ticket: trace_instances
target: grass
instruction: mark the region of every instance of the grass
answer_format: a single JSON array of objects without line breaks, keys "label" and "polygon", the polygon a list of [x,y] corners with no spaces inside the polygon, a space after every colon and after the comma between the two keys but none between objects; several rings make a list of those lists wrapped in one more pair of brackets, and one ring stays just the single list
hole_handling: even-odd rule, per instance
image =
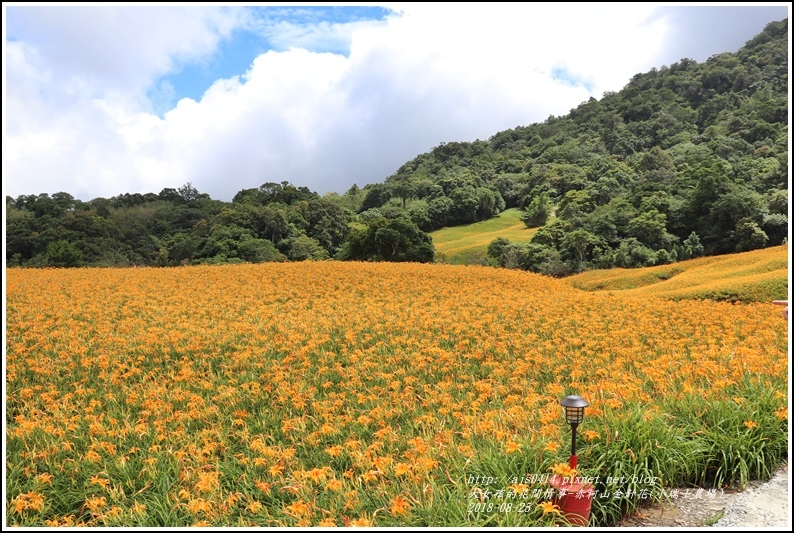
[{"label": "grass", "polygon": [[704,525],[708,527],[714,526],[718,521],[724,517],[725,511],[721,510],[713,516],[706,519]]},{"label": "grass", "polygon": [[442,262],[454,264],[464,264],[472,262],[472,257],[484,257],[487,252],[488,245],[499,236],[517,243],[530,241],[538,228],[528,229],[521,220],[522,210],[517,208],[512,208],[506,210],[492,219],[465,225],[444,228],[430,233],[436,250],[437,258]]}]

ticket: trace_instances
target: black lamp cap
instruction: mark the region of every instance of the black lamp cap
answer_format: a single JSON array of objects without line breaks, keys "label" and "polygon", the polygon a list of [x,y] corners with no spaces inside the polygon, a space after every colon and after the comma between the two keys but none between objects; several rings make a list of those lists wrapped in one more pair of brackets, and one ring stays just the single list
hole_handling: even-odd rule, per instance
[{"label": "black lamp cap", "polygon": [[576,395],[569,395],[561,400],[560,403],[563,406],[567,408],[583,408],[589,406],[589,403],[580,396]]}]

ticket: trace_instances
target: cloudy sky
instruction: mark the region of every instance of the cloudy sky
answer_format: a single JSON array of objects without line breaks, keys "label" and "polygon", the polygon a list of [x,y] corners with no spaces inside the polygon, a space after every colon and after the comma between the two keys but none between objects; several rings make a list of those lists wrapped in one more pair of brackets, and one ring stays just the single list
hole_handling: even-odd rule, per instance
[{"label": "cloudy sky", "polygon": [[566,114],[584,100],[622,89],[633,75],[689,57],[701,62],[718,53],[736,51],[771,22],[789,17],[789,3],[692,6],[643,3],[443,3],[324,4],[324,8],[292,3],[250,5],[216,4],[211,7],[167,4],[90,6],[17,4],[3,3],[3,188],[6,196],[66,192],[82,200],[127,193],[157,192],[190,183],[213,198],[229,202],[236,192],[272,181],[285,181],[322,193],[383,181],[404,163],[444,142],[485,140],[500,131]]}]

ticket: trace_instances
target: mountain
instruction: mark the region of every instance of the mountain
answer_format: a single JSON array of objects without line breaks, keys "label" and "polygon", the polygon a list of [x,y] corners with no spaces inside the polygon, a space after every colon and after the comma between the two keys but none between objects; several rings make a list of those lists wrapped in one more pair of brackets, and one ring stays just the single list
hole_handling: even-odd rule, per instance
[{"label": "mountain", "polygon": [[[382,183],[367,185],[362,209],[402,209],[419,227],[427,231],[489,219],[507,207],[525,208],[527,225],[542,226],[553,211],[556,220],[540,229],[530,243],[507,248],[516,266],[542,272],[563,274],[591,268],[630,267],[669,263],[699,255],[723,254],[783,244],[788,233],[788,19],[770,24],[736,53],[716,54],[703,63],[688,59],[634,76],[622,90],[584,101],[567,115],[497,133],[486,141],[444,143],[408,162]],[[493,258],[504,265],[504,255]]]}]

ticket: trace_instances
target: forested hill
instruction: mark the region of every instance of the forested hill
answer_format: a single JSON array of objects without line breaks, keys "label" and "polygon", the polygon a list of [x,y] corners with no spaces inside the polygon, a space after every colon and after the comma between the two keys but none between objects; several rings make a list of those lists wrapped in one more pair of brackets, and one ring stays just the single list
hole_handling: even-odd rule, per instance
[{"label": "forested hill", "polygon": [[486,141],[443,144],[405,164],[382,184],[370,188],[363,207],[380,207],[389,198],[404,202],[413,220],[426,230],[488,218],[506,206],[527,208],[527,225],[543,225],[551,212],[557,217],[539,231],[531,244],[511,247],[502,241],[492,250],[497,259],[535,270],[577,270],[583,267],[639,266],[684,259],[700,253],[720,254],[780,244],[788,233],[788,20],[772,23],[736,53],[717,54],[702,64],[688,59],[634,76],[623,90],[585,101],[564,117],[551,117],[544,122],[501,132]]},{"label": "forested hill", "polygon": [[738,52],[715,55],[703,63],[688,59],[634,76],[623,90],[585,101],[567,115],[497,133],[486,141],[444,143],[408,162],[384,181],[324,196],[285,181],[238,192],[231,203],[213,200],[189,184],[155,194],[125,194],[82,202],[65,192],[6,198],[6,266],[164,265],[329,258],[402,261],[432,261],[435,254],[425,231],[488,219],[509,207],[523,208],[525,225],[539,228],[529,244],[497,239],[488,249],[493,263],[561,276],[591,268],[632,267],[668,263],[696,256],[729,253],[782,244],[788,233],[788,19],[770,24]]}]

